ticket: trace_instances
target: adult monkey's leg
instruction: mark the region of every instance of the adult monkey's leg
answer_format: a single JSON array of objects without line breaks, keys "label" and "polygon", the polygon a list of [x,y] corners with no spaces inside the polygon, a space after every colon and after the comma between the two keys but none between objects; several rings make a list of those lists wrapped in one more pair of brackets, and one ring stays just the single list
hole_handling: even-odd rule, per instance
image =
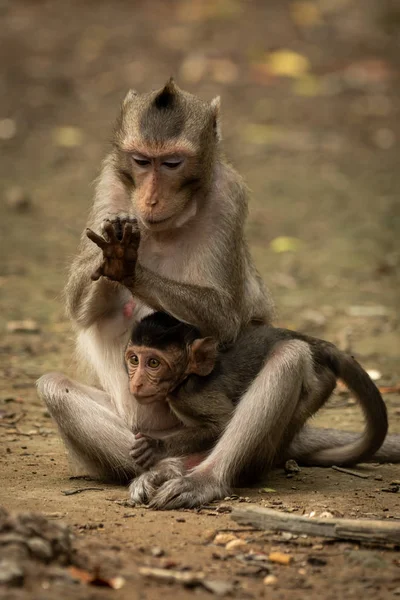
[{"label": "adult monkey's leg", "polygon": [[308,344],[295,340],[280,343],[242,398],[228,426],[208,458],[187,475],[167,482],[157,492],[150,503],[150,507],[170,509],[182,507],[192,507],[226,495],[232,487],[242,479],[259,476],[271,467],[282,439],[287,436],[287,430],[298,407],[304,387],[308,387],[313,378],[313,366],[311,353]]},{"label": "adult monkey's leg", "polygon": [[137,475],[141,470],[136,468],[134,462],[129,453],[135,440],[135,436],[124,421],[116,413],[113,409],[109,396],[104,392],[95,388],[81,384],[60,373],[50,373],[40,378],[37,383],[38,393],[45,402],[51,415],[57,423],[58,427],[72,458],[85,468],[90,475],[108,480],[125,481]]}]

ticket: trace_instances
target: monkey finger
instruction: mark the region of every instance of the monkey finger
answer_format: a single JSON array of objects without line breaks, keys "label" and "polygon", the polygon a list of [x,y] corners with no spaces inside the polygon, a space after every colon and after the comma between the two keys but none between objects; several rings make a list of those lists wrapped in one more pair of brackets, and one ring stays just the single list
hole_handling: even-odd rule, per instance
[{"label": "monkey finger", "polygon": [[119,241],[113,223],[110,221],[106,221],[103,228],[108,237],[110,243],[115,243]]},{"label": "monkey finger", "polygon": [[88,229],[87,227],[86,232],[87,237],[99,247],[103,249],[107,247],[108,243],[104,238],[89,228]]},{"label": "monkey finger", "polygon": [[133,230],[132,224],[128,222],[127,221],[124,225],[123,233],[122,238],[122,243],[127,244],[129,244],[130,243]]},{"label": "monkey finger", "polygon": [[138,247],[140,242],[140,229],[132,229],[130,241],[131,243],[131,245]]},{"label": "monkey finger", "polygon": [[100,279],[104,274],[103,269],[103,265],[101,265],[97,270],[92,273],[91,278],[92,281],[96,281]]},{"label": "monkey finger", "polygon": [[150,465],[153,459],[153,453],[152,449],[149,448],[148,450],[138,457],[134,457],[132,456],[137,464],[142,467],[145,468],[148,463]]},{"label": "monkey finger", "polygon": [[146,452],[150,449],[151,451],[151,449],[147,443],[143,443],[134,447],[130,450],[129,454],[132,458],[136,459]]}]

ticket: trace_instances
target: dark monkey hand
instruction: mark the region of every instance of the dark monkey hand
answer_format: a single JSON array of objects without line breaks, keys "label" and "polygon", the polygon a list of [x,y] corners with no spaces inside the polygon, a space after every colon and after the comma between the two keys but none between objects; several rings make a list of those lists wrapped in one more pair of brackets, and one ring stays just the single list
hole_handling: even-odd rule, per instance
[{"label": "dark monkey hand", "polygon": [[134,459],[135,463],[145,470],[148,469],[158,462],[164,456],[162,441],[149,438],[140,433],[135,435],[135,441],[129,454]]},{"label": "dark monkey hand", "polygon": [[119,217],[111,221],[107,219],[103,226],[103,233],[104,237],[96,233],[92,230],[88,228],[86,232],[87,237],[103,251],[103,261],[99,268],[91,275],[91,280],[96,281],[102,276],[106,277],[111,280],[119,282],[126,285],[133,284],[140,240],[140,233],[135,219],[129,219]]}]

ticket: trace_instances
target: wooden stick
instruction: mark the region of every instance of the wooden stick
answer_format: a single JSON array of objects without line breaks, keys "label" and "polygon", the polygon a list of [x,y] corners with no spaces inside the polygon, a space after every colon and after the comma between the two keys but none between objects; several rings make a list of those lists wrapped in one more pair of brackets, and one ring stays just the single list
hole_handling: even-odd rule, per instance
[{"label": "wooden stick", "polygon": [[265,508],[255,505],[248,505],[244,508],[237,508],[231,514],[232,519],[242,525],[253,525],[256,529],[276,531],[287,531],[295,533],[345,540],[353,540],[373,543],[400,544],[400,522],[390,522],[386,520],[354,519],[332,519],[309,518]]},{"label": "wooden stick", "polygon": [[355,471],[345,468],[334,465],[331,468],[336,471],[360,478],[367,479],[371,476],[368,474]]}]

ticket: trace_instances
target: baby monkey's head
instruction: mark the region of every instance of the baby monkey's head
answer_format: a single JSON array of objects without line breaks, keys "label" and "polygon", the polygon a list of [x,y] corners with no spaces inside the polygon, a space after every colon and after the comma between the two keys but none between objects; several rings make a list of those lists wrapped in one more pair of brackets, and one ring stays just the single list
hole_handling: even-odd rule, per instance
[{"label": "baby monkey's head", "polygon": [[155,312],[142,320],[134,330],[125,352],[125,360],[129,378],[129,389],[139,403],[144,404],[164,401],[169,393],[173,391],[188,375],[193,374],[204,376],[210,374],[214,367],[217,354],[217,344],[215,340],[209,337],[201,338],[199,331],[195,328],[176,319],[168,314],[160,312]]}]

